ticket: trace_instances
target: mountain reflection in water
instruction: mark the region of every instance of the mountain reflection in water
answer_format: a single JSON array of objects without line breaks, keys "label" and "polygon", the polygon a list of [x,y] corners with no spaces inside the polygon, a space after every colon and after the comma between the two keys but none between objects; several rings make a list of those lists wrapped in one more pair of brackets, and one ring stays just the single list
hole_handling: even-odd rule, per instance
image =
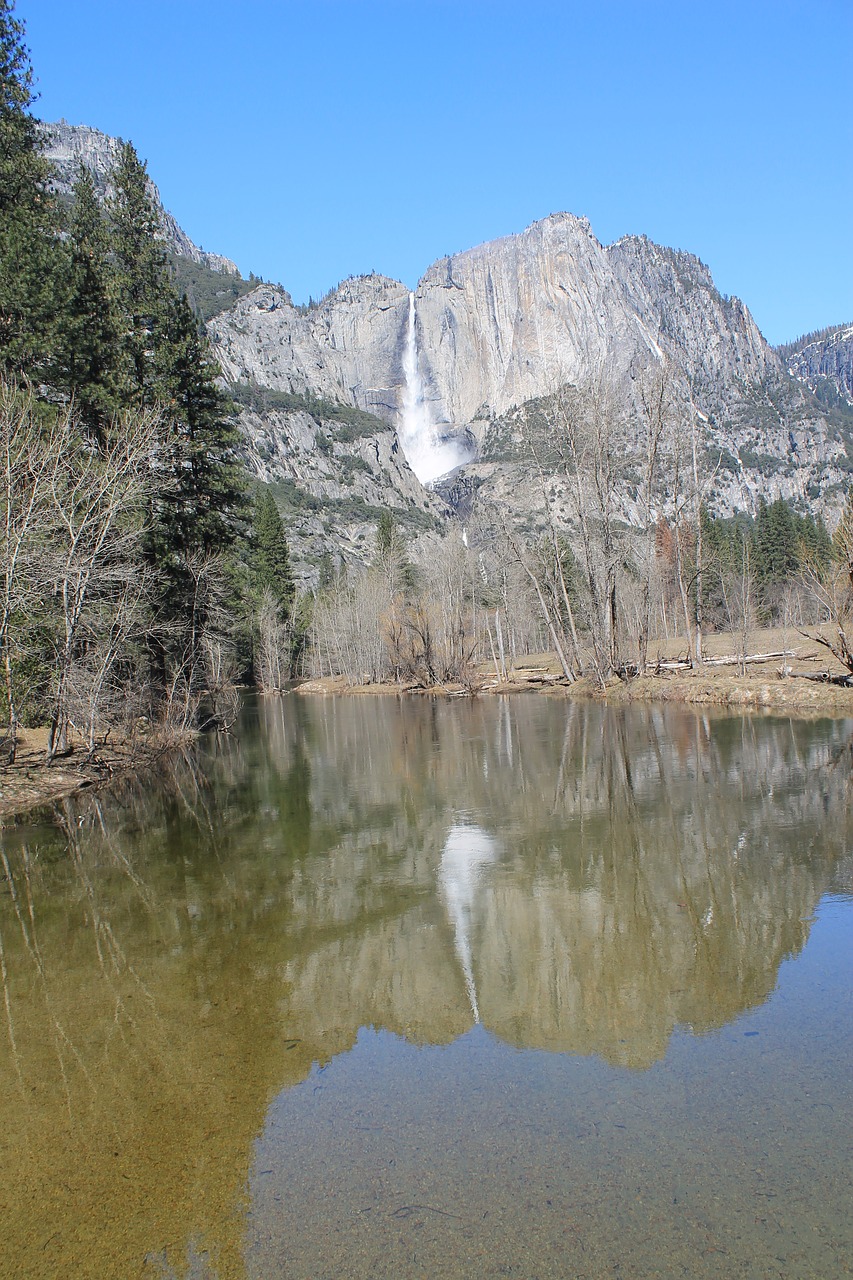
[{"label": "mountain reflection in water", "polygon": [[662,1059],[677,1025],[703,1034],[767,1000],[783,960],[802,950],[819,898],[850,868],[848,723],[703,716],[672,709],[607,710],[535,699],[458,703],[289,698],[248,708],[240,733],[174,762],[156,783],[127,784],[114,794],[67,802],[54,815],[3,833],[0,953],[4,991],[0,1053],[0,1246],[15,1275],[244,1274],[242,1216],[252,1151],[272,1098],[354,1045],[362,1026],[395,1033],[413,1044],[449,1044],[477,1023],[513,1046],[594,1055],[614,1066],[645,1068]]}]

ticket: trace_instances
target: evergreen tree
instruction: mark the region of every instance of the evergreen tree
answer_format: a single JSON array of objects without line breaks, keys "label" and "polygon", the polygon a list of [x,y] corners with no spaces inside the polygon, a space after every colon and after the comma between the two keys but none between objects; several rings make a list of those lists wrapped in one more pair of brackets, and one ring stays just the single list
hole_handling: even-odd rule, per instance
[{"label": "evergreen tree", "polygon": [[41,153],[35,121],[27,111],[34,101],[29,53],[23,42],[24,24],[14,17],[14,0],[0,0],[0,372],[39,379],[43,374],[52,347],[59,300],[63,250],[58,235],[58,218],[54,201],[47,191],[49,168]]},{"label": "evergreen tree", "polygon": [[154,381],[154,331],[162,321],[167,298],[172,291],[168,283],[165,254],[157,235],[159,227],[157,211],[149,192],[147,171],[130,143],[123,143],[119,151],[117,164],[113,176],[114,194],[107,204],[115,285],[115,293],[126,384],[134,403],[149,405],[156,400]]},{"label": "evergreen tree", "polygon": [[60,321],[57,353],[54,361],[53,380],[56,386],[74,398],[80,421],[91,437],[102,441],[110,418],[127,396],[122,396],[121,353],[115,309],[107,229],[90,172],[83,167],[74,188],[74,201],[68,234],[70,252],[69,277],[65,308]]},{"label": "evergreen tree", "polygon": [[295,589],[284,525],[270,489],[264,488],[259,491],[255,501],[253,524],[252,575],[253,590],[258,597],[268,590],[278,605],[284,621],[291,616],[294,602]]},{"label": "evergreen tree", "polygon": [[164,415],[164,438],[165,483],[159,516],[160,534],[166,554],[218,553],[227,550],[234,541],[245,501],[243,478],[235,457],[240,435],[233,420],[233,405],[215,382],[221,372],[210,356],[208,344],[185,297],[178,297],[165,280],[160,314],[153,331],[152,386]]},{"label": "evergreen tree", "polygon": [[328,549],[323,552],[319,569],[319,587],[320,593],[330,588],[335,580],[335,567],[331,554]]},{"label": "evergreen tree", "polygon": [[757,512],[754,535],[754,562],[758,580],[762,585],[783,584],[798,570],[800,559],[799,555],[798,534],[792,510],[784,499],[780,498],[769,505],[762,499]]},{"label": "evergreen tree", "polygon": [[234,454],[239,439],[230,402],[217,385],[219,372],[186,298],[177,294],[171,282],[161,241],[156,207],[150,193],[147,174],[131,143],[121,147],[114,179],[115,193],[108,207],[114,294],[122,355],[123,397],[128,404],[158,405],[163,414],[163,451],[158,461],[162,486],[155,512],[150,549],[161,570],[193,553],[220,553],[232,544],[243,502],[243,485]]},{"label": "evergreen tree", "polygon": [[821,571],[826,569],[832,558],[832,541],[821,516],[816,519],[810,515],[794,517],[798,541],[800,561],[808,560],[811,565]]},{"label": "evergreen tree", "polygon": [[832,537],[832,553],[842,572],[847,574],[853,585],[853,489],[849,489],[843,511],[837,527]]},{"label": "evergreen tree", "polygon": [[377,527],[376,542],[378,557],[383,559],[390,555],[395,547],[396,535],[395,523],[392,514],[388,511],[383,511],[380,515]]}]

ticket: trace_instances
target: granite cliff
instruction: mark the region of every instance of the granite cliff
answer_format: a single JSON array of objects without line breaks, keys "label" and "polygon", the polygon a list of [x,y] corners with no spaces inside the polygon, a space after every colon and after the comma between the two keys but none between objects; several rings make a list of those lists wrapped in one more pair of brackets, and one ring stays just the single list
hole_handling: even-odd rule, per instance
[{"label": "granite cliff", "polygon": [[425,414],[436,441],[456,441],[470,486],[499,487],[523,504],[533,500],[524,480],[518,429],[518,408],[603,369],[631,398],[633,382],[642,370],[667,362],[673,373],[678,398],[692,399],[707,426],[707,446],[718,470],[713,501],[720,512],[753,505],[760,495],[836,505],[847,474],[847,446],[853,415],[820,402],[806,379],[793,376],[765,341],[744,303],[719,294],[707,267],[695,257],[632,235],[606,247],[595,238],[586,220],[562,213],[537,222],[523,232],[435,262],[417,285],[412,306],[404,285],[377,275],[348,280],[312,309],[295,307],[284,290],[263,287],[211,321],[210,333],[227,378],[284,392],[317,395],[371,412],[392,426],[406,445],[407,345],[414,339]]},{"label": "granite cliff", "polygon": [[[240,406],[246,460],[253,474],[275,486],[289,517],[297,559],[312,576],[325,546],[335,543],[346,558],[366,559],[379,511],[391,507],[415,531],[438,526],[454,508],[465,510],[475,490],[498,495],[519,517],[536,525],[541,498],[531,483],[522,437],[524,415],[567,384],[578,384],[603,370],[630,404],[645,370],[668,366],[677,402],[696,406],[714,479],[711,505],[724,514],[779,495],[832,512],[844,499],[853,437],[853,328],[828,331],[775,351],[768,346],[743,301],[720,294],[707,267],[696,256],[633,235],[604,246],[584,218],[558,212],[514,235],[438,260],[427,270],[413,292],[399,282],[377,274],[345,280],[318,304],[298,307],[280,285],[261,284],[208,319],[208,332],[225,378]],[[61,124],[43,126],[59,194],[68,195],[80,162],[91,168],[101,193],[107,195],[118,143],[97,130]],[[166,211],[154,185],[165,245],[175,257],[218,272],[237,271],[228,259],[199,250]],[[420,484],[412,468],[423,478],[452,470],[436,487]]]},{"label": "granite cliff", "polygon": [[[116,163],[121,140],[84,125],[74,126],[63,120],[55,123],[43,123],[39,125],[44,140],[43,153],[54,169],[55,177],[51,188],[61,197],[70,197],[81,165],[91,172],[99,195],[104,199],[112,191],[111,176]],[[155,184],[149,180],[149,192],[158,210],[163,241],[167,251],[202,265],[215,272],[230,275],[239,273],[236,265],[227,258],[198,248],[165,207]]]},{"label": "granite cliff", "polygon": [[853,324],[826,329],[779,348],[779,353],[789,373],[810,389],[823,402],[829,404],[839,401],[845,405],[853,407]]}]

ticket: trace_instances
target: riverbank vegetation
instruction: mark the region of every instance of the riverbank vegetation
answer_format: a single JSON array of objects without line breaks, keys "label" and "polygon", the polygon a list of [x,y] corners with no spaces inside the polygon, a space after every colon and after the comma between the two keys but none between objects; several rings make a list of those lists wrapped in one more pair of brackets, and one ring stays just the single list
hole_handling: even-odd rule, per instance
[{"label": "riverbank vegetation", "polygon": [[81,166],[71,203],[56,201],[31,107],[33,78],[23,31],[9,0],[0,4],[0,654],[6,715],[2,743],[3,761],[14,762],[21,725],[48,725],[44,748],[49,763],[82,746],[90,759],[110,732],[132,741],[140,721],[172,737],[233,717],[237,679],[251,679],[270,630],[293,647],[294,591],[281,521],[263,501],[254,502],[239,458],[235,408],[224,391],[202,327],[166,258],[145,167],[130,143],[121,144],[106,203],[99,201],[91,174]]},{"label": "riverbank vegetation", "polygon": [[724,632],[731,661],[744,674],[756,652],[753,637],[756,628],[780,628],[792,637],[777,658],[784,675],[790,665],[788,649],[798,640],[828,657],[827,679],[853,673],[853,657],[847,640],[853,615],[853,505],[849,504],[831,538],[821,519],[798,511],[785,498],[758,502],[752,515],[714,516],[709,505],[715,467],[699,416],[674,391],[665,373],[648,378],[633,406],[621,402],[607,385],[566,389],[522,422],[522,438],[539,490],[539,503],[528,526],[523,528],[498,501],[476,504],[463,533],[410,548],[389,518],[380,523],[372,566],[360,573],[327,570],[314,610],[311,657],[315,676],[342,676],[349,685],[398,681],[425,688],[448,683],[479,688],[487,666],[501,684],[529,653],[554,652],[563,684],[586,682],[599,689],[661,672],[676,652],[691,671],[705,670],[709,638]]},{"label": "riverbank vegetation", "polygon": [[[22,727],[45,729],[27,745],[54,768],[72,752],[91,769],[121,767],[106,743],[158,744],[234,720],[240,683],[280,692],[296,673],[350,687],[365,685],[464,691],[557,684],[602,692],[652,678],[674,680],[673,657],[706,676],[709,637],[724,631],[729,655],[745,677],[757,627],[776,626],[792,637],[773,658],[783,677],[792,671],[797,636],[827,656],[827,680],[853,672],[853,507],[849,504],[831,539],[822,522],[780,497],[726,519],[713,514],[714,482],[724,459],[714,457],[706,421],[668,371],[638,372],[631,388],[614,388],[603,375],[520,408],[508,427],[534,497],[524,519],[499,497],[473,502],[470,516],[438,527],[425,515],[416,540],[378,508],[375,550],[368,566],[343,561],[332,534],[310,597],[296,590],[282,514],[296,520],[285,482],[265,488],[250,479],[241,461],[237,412],[179,276],[165,254],[145,168],[130,143],[122,144],[105,204],[82,167],[70,202],[57,202],[33,117],[32,71],[11,0],[0,0],[0,663],[4,709],[0,763],[14,766]],[[343,440],[353,441],[377,428],[377,419],[357,408],[236,383],[233,393],[242,407],[302,409],[335,424]],[[518,679],[532,654],[554,653],[554,680]]]}]

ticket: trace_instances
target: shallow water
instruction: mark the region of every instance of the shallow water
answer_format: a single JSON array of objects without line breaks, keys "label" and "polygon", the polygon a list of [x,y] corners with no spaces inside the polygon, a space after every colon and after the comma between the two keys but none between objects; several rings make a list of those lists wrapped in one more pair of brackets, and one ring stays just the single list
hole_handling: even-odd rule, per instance
[{"label": "shallow water", "polygon": [[164,777],[72,803],[4,836],[0,902],[0,1275],[108,1277],[846,1276],[853,1256],[850,1216],[853,990],[850,722],[707,716],[672,708],[615,712],[533,698],[446,703],[388,698],[272,701],[247,709],[239,735],[174,764]]}]

